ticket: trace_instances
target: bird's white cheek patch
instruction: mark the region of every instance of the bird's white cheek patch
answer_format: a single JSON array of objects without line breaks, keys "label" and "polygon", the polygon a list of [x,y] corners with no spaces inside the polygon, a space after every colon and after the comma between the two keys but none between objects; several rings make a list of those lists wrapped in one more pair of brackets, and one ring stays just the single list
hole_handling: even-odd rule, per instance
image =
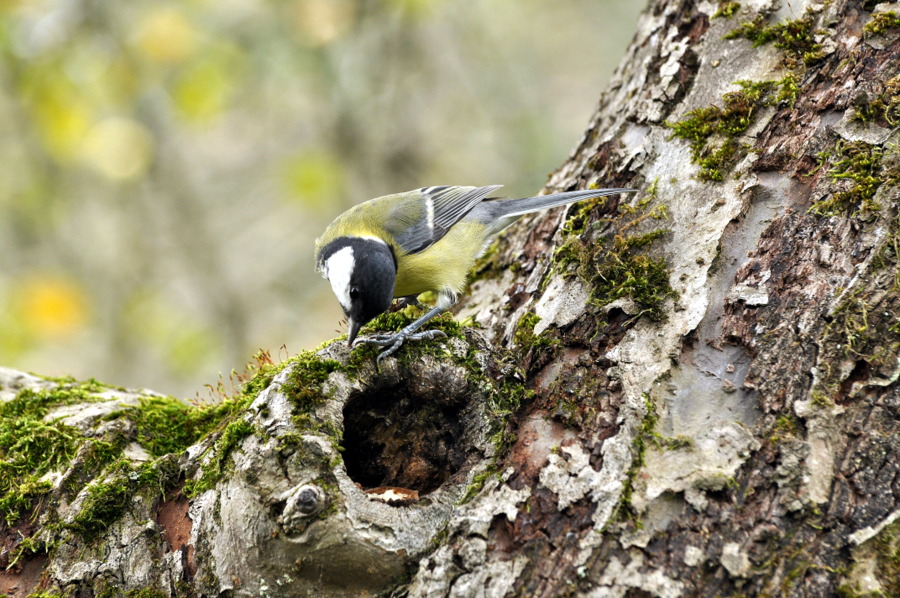
[{"label": "bird's white cheek patch", "polygon": [[325,261],[324,270],[324,274],[331,284],[333,291],[341,305],[346,311],[350,310],[351,305],[350,292],[350,282],[355,263],[353,251],[351,247],[344,247],[333,254]]}]

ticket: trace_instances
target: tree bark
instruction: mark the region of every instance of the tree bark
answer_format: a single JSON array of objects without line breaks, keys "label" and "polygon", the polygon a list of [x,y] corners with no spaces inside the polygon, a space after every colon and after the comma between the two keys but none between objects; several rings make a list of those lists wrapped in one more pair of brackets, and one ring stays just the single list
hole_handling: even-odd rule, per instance
[{"label": "tree bark", "polygon": [[[184,451],[132,463],[125,470],[135,479],[112,516],[91,527],[83,515],[102,483],[114,484],[123,467],[78,474],[78,458],[60,466],[65,473],[3,529],[12,583],[66,595],[271,596],[387,594],[417,596],[556,596],[893,595],[900,592],[900,392],[900,241],[898,127],[900,113],[900,21],[887,4],[860,1],[712,2],[653,0],[640,19],[636,35],[576,150],[547,183],[551,191],[597,186],[633,186],[641,192],[619,200],[587,202],[524,220],[508,232],[481,263],[457,317],[479,325],[465,328],[443,318],[449,341],[406,347],[378,368],[367,350],[348,351],[340,342],[281,366],[264,366],[236,404]],[[119,421],[123,440],[141,446],[146,414],[110,410],[81,422],[83,439],[95,438]],[[18,386],[65,389],[73,386],[19,378]],[[405,316],[393,313],[377,323],[395,326]],[[56,403],[46,420],[67,416]],[[148,484],[138,462],[157,473]]]}]

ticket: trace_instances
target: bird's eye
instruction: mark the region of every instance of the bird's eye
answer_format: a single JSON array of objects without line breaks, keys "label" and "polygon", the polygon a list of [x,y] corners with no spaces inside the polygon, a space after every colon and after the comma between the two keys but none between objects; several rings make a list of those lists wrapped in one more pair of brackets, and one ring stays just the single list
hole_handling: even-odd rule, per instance
[{"label": "bird's eye", "polygon": [[349,294],[350,298],[354,300],[359,298],[361,293],[359,287],[354,286],[349,289]]}]

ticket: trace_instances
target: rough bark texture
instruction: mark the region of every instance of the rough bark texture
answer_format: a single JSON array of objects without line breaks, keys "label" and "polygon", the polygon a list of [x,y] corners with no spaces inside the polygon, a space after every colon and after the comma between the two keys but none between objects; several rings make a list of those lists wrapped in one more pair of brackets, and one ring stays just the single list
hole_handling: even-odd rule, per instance
[{"label": "rough bark texture", "polygon": [[[72,595],[355,595],[371,591],[413,596],[551,596],[894,595],[900,591],[900,299],[897,123],[900,119],[900,22],[887,5],[861,1],[709,2],[653,0],[641,19],[637,33],[581,143],[547,187],[559,191],[591,185],[640,187],[630,203],[590,202],[526,220],[512,229],[481,264],[458,318],[472,317],[481,327],[462,330],[445,320],[449,342],[403,349],[377,372],[368,353],[349,354],[338,344],[257,379],[253,402],[185,451],[149,462],[171,464],[155,479],[161,492],[128,491],[111,522],[79,527],[79,514],[107,470],[34,495],[48,497],[5,527],[4,547],[21,557],[0,582],[21,584],[23,596],[36,587]],[[119,414],[124,431],[123,438],[140,446],[140,437]]]}]

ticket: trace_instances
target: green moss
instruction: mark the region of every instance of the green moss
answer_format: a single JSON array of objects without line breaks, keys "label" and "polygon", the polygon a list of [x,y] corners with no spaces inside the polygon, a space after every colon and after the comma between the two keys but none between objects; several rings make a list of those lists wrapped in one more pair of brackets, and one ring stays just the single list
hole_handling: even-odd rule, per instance
[{"label": "green moss", "polygon": [[522,347],[526,350],[530,349],[536,352],[547,348],[559,346],[559,341],[548,336],[544,335],[535,335],[534,328],[541,318],[532,312],[527,312],[519,319],[514,336],[514,341],[518,346]]},{"label": "green moss", "polygon": [[486,373],[479,364],[475,347],[470,342],[467,354],[463,358],[455,354],[451,357],[456,364],[465,368],[469,372],[467,378],[471,387],[487,393],[484,413],[488,423],[487,437],[494,449],[494,456],[492,461],[483,472],[475,476],[460,501],[461,504],[471,501],[481,490],[486,482],[491,476],[499,474],[504,457],[517,439],[510,424],[515,416],[520,413],[524,405],[533,398],[535,392],[525,387],[525,373],[516,366],[516,360],[510,355],[504,354],[502,349],[495,348],[496,369]]},{"label": "green moss", "polygon": [[270,386],[275,376],[292,364],[307,358],[313,352],[307,352],[275,365],[267,352],[262,350],[253,356],[253,362],[247,365],[244,374],[231,373],[232,392],[228,392],[222,379],[215,388],[209,388],[220,401],[190,410],[186,415],[190,430],[171,445],[179,449],[186,442],[185,448],[200,441],[207,434],[218,434],[218,438],[208,450],[209,457],[199,476],[186,481],[183,492],[187,497],[194,497],[212,488],[229,472],[231,465],[230,456],[243,439],[255,432],[254,426],[241,416],[261,391]]},{"label": "green moss", "polygon": [[736,82],[740,90],[727,93],[722,98],[722,107],[715,105],[694,109],[679,121],[664,123],[672,132],[673,137],[683,139],[690,143],[692,161],[700,166],[699,179],[720,182],[748,149],[738,140],[755,120],[761,108],[785,102],[793,104],[799,92],[797,77],[789,75],[779,80],[763,81],[759,82],[743,81]]},{"label": "green moss", "polygon": [[875,14],[872,19],[863,27],[864,38],[878,36],[891,29],[900,28],[900,18],[894,10]]},{"label": "green moss", "polygon": [[655,439],[658,446],[663,450],[672,451],[695,447],[696,446],[694,441],[690,436],[680,435],[672,437],[667,437],[657,434],[656,433]]},{"label": "green moss", "polygon": [[833,402],[830,399],[827,394],[819,390],[813,390],[810,397],[811,404],[817,407],[822,408],[830,408],[834,406]]},{"label": "green moss", "polygon": [[129,439],[123,432],[124,428],[110,430],[101,438],[86,438],[79,448],[60,487],[64,494],[74,496],[87,483],[101,474],[111,464],[119,460]]},{"label": "green moss", "polygon": [[677,295],[670,285],[668,264],[662,259],[642,254],[620,253],[607,254],[608,259],[598,267],[595,277],[595,291],[592,301],[597,307],[601,307],[623,297],[629,297],[641,307],[641,311],[637,316],[646,315],[652,319],[658,320],[663,317],[662,307],[666,299],[676,299]]},{"label": "green moss", "polygon": [[[859,273],[858,284],[851,292],[843,291],[839,301],[829,314],[820,345],[822,349],[818,367],[820,371],[819,384],[812,392],[813,401],[826,407],[839,398],[845,401],[852,398],[853,382],[874,378],[891,380],[897,376],[897,356],[900,352],[900,327],[896,315],[900,310],[900,219],[895,206],[890,206],[888,219],[883,212],[875,215],[883,234],[880,247],[876,248],[867,268]],[[890,184],[897,185],[900,181],[900,166],[888,166]]]},{"label": "green moss", "polygon": [[25,417],[0,422],[0,512],[8,524],[12,524],[31,503],[33,499],[48,491],[53,486],[37,479],[49,472],[59,469],[71,460],[74,455],[78,431],[57,421],[51,422]]},{"label": "green moss", "polygon": [[879,147],[861,141],[851,142],[839,141],[834,148],[819,154],[820,167],[828,166],[827,176],[834,181],[850,181],[846,188],[835,192],[830,196],[813,204],[809,211],[820,216],[852,215],[867,217],[881,209],[880,205],[874,201],[874,197],[880,186],[886,182],[896,185],[897,179],[893,174],[883,172],[882,164],[883,150]]},{"label": "green moss", "polygon": [[281,389],[292,401],[296,409],[301,413],[309,413],[325,402],[327,398],[321,392],[321,387],[331,373],[340,367],[340,363],[334,360],[322,359],[313,352],[308,351],[290,360],[292,367],[284,384]]},{"label": "green moss", "polygon": [[799,78],[793,74],[789,74],[781,79],[774,81],[774,85],[777,92],[774,97],[774,103],[778,104],[787,103],[790,107],[794,105],[799,94]]},{"label": "green moss", "polygon": [[[570,209],[569,215],[563,227],[563,234],[567,236],[580,235],[585,232],[587,225],[591,221],[590,214],[597,208],[606,208],[609,198],[605,196],[580,201],[572,206]],[[608,222],[608,219],[601,219],[596,223]],[[597,186],[593,184],[589,187],[593,188]]]},{"label": "green moss", "polygon": [[[293,409],[293,423],[304,432],[321,432],[331,437],[336,445],[340,439],[340,431],[331,424],[322,423],[313,417],[316,409],[328,400],[321,388],[331,373],[341,368],[339,361],[320,358],[314,351],[305,351],[300,354],[266,370],[262,375],[264,379],[260,382],[260,376],[255,377],[241,394],[240,409],[229,411],[224,428],[221,423],[218,428],[221,432],[214,444],[208,450],[209,454],[199,476],[186,482],[183,492],[187,497],[194,497],[212,488],[228,474],[232,466],[231,455],[246,437],[256,432],[255,426],[240,416],[243,408],[264,388],[271,384],[274,374],[290,368],[280,390],[291,402]],[[361,363],[351,358],[351,363],[343,369],[349,372],[355,371]],[[291,438],[282,438],[283,443],[291,442]]]},{"label": "green moss", "polygon": [[511,372],[499,388],[489,395],[486,412],[488,420],[488,438],[494,449],[494,458],[484,471],[475,476],[458,504],[465,504],[472,500],[483,488],[488,479],[500,473],[501,469],[500,464],[502,459],[516,440],[516,435],[510,430],[510,422],[515,414],[519,413],[523,405],[532,398],[534,393],[526,388],[521,382],[521,372]]},{"label": "green moss", "polygon": [[800,437],[800,426],[796,417],[791,414],[779,416],[767,439],[773,444],[777,444],[787,438],[796,438]]},{"label": "green moss", "polygon": [[740,10],[741,6],[739,2],[731,1],[721,0],[717,11],[713,14],[712,18],[731,18]]},{"label": "green moss", "polygon": [[87,495],[78,514],[68,523],[63,526],[76,533],[88,541],[95,539],[124,514],[139,491],[148,489],[159,495],[163,494],[168,481],[165,471],[148,462],[135,467],[124,459],[115,466],[104,481],[92,483],[87,490]]},{"label": "green moss", "polygon": [[657,176],[651,183],[647,188],[644,193],[646,199],[648,203],[656,199],[658,194],[659,184],[659,177]]},{"label": "green moss", "polygon": [[11,400],[0,404],[0,516],[10,525],[20,517],[42,496],[52,489],[52,483],[40,479],[49,472],[61,470],[71,461],[84,438],[78,429],[64,424],[58,419],[46,421],[46,417],[52,408],[77,403],[98,400],[92,393],[102,389],[95,380],[84,383],[67,383],[68,386],[39,391],[24,390]]},{"label": "green moss", "polygon": [[243,396],[237,399],[228,399],[220,403],[204,405],[199,407],[189,405],[180,400],[170,397],[144,397],[139,400],[139,406],[131,407],[110,414],[106,419],[114,419],[124,417],[134,422],[137,432],[137,441],[152,455],[157,457],[172,453],[180,453],[197,441],[227,417],[242,410],[248,403],[250,396]]},{"label": "green moss", "polygon": [[894,522],[883,530],[873,539],[877,563],[875,568],[876,576],[884,592],[884,596],[900,596],[900,523]]},{"label": "green moss", "polygon": [[286,367],[289,361],[285,361],[275,364],[267,351],[260,349],[246,366],[243,372],[239,373],[233,370],[229,376],[227,385],[221,374],[216,385],[206,385],[212,400],[206,403],[201,403],[202,406],[209,403],[216,404],[233,402],[244,404],[236,409],[240,409],[249,404],[261,391],[270,385],[274,377]]},{"label": "green moss", "polygon": [[[837,595],[843,598],[850,598],[879,596],[900,596],[900,524],[896,521],[886,527],[867,543],[860,547],[864,554],[855,567],[858,572],[856,577],[873,575],[880,586],[880,591],[876,593],[865,591],[858,584],[852,582],[853,576],[848,579],[846,570],[839,572],[844,576],[844,580],[838,588]],[[867,567],[870,559],[875,561]]]},{"label": "green moss", "polygon": [[822,59],[824,55],[821,45],[814,40],[814,17],[812,13],[808,12],[802,18],[773,24],[769,24],[764,16],[758,16],[752,20],[745,21],[732,31],[725,35],[725,39],[746,38],[752,42],[754,47],[758,47],[770,43],[783,51],[785,65],[792,68],[802,65],[810,65]]},{"label": "green moss", "polygon": [[476,475],[473,479],[472,483],[467,487],[466,491],[458,504],[463,505],[471,501],[483,488],[488,479],[498,474],[498,468],[495,461],[484,471]]},{"label": "green moss", "polygon": [[499,257],[500,239],[495,239],[476,261],[474,265],[468,282],[470,284],[478,280],[486,280],[496,278],[506,269],[499,262]]},{"label": "green moss", "polygon": [[622,496],[617,511],[632,519],[636,516],[631,505],[634,488],[634,484],[636,477],[645,464],[646,451],[649,444],[654,442],[658,435],[656,428],[659,419],[652,400],[646,393],[642,395],[645,410],[641,424],[635,435],[632,445],[632,463],[627,473],[623,486]]},{"label": "green moss", "polygon": [[[95,598],[166,598],[168,594],[156,588],[145,588],[129,590],[128,592],[123,592],[119,586],[110,586],[98,593]],[[194,595],[191,592],[184,595]],[[183,594],[176,594],[180,596]]]},{"label": "green moss", "polygon": [[[891,325],[897,323],[892,314],[897,307],[897,292],[885,295],[876,290],[860,290],[847,297],[831,314],[831,321],[826,327],[824,337],[828,344],[828,352],[836,356],[832,359],[823,356],[822,363],[827,364],[832,362],[849,361],[859,364],[864,364],[872,370],[893,370],[896,366],[896,357],[900,352],[900,332],[891,329]],[[819,402],[826,401],[830,404],[830,395],[837,392],[841,373],[825,366],[822,381],[826,390],[815,389],[823,393]]]},{"label": "green moss", "polygon": [[[293,406],[292,422],[304,432],[316,432],[328,436],[335,447],[339,448],[342,432],[333,422],[322,420],[314,416],[317,408],[325,404],[329,397],[323,390],[323,385],[333,371],[343,369],[348,373],[355,373],[362,364],[370,357],[374,359],[378,355],[373,355],[366,351],[360,351],[351,356],[351,364],[343,368],[338,361],[321,358],[313,352],[305,352],[291,360],[292,368],[281,390],[290,400]],[[373,347],[380,351],[381,347]]]},{"label": "green moss", "polygon": [[[401,310],[380,314],[363,329],[366,333],[385,332],[395,332],[414,322],[422,313],[421,308],[411,306]],[[443,331],[448,337],[463,338],[463,326],[453,318],[451,314],[446,312],[428,321],[427,329],[434,329]]]},{"label": "green moss", "polygon": [[[663,318],[662,306],[667,299],[678,297],[669,282],[669,271],[665,260],[652,257],[642,251],[667,233],[667,229],[655,229],[645,232],[635,232],[648,222],[667,218],[668,213],[664,204],[648,209],[656,194],[658,181],[651,186],[653,193],[645,196],[636,206],[620,205],[615,218],[603,219],[601,224],[612,225],[605,236],[585,242],[579,235],[586,231],[586,214],[575,214],[576,226],[565,225],[564,232],[567,237],[554,253],[554,266],[565,275],[577,275],[592,288],[591,302],[595,307],[600,308],[622,297],[630,297],[642,310],[635,318],[645,315],[654,319]],[[519,325],[532,323],[527,321]]]},{"label": "green moss", "polygon": [[853,119],[862,122],[871,122],[892,127],[900,125],[900,75],[895,75],[884,83],[883,90],[873,98],[869,99],[863,96],[854,108]]},{"label": "green moss", "polygon": [[227,424],[218,439],[210,450],[211,454],[209,460],[203,467],[202,472],[199,478],[188,480],[185,484],[183,491],[184,495],[190,498],[197,496],[208,490],[212,489],[230,470],[231,463],[230,458],[232,453],[244,439],[255,431],[254,426],[244,419],[237,419]]},{"label": "green moss", "polygon": [[516,438],[515,434],[511,432],[509,425],[511,418],[521,410],[522,406],[534,396],[534,392],[526,388],[522,381],[524,378],[519,371],[510,372],[497,391],[491,394],[488,401],[489,437],[498,455],[504,454],[509,447],[513,444]]}]

